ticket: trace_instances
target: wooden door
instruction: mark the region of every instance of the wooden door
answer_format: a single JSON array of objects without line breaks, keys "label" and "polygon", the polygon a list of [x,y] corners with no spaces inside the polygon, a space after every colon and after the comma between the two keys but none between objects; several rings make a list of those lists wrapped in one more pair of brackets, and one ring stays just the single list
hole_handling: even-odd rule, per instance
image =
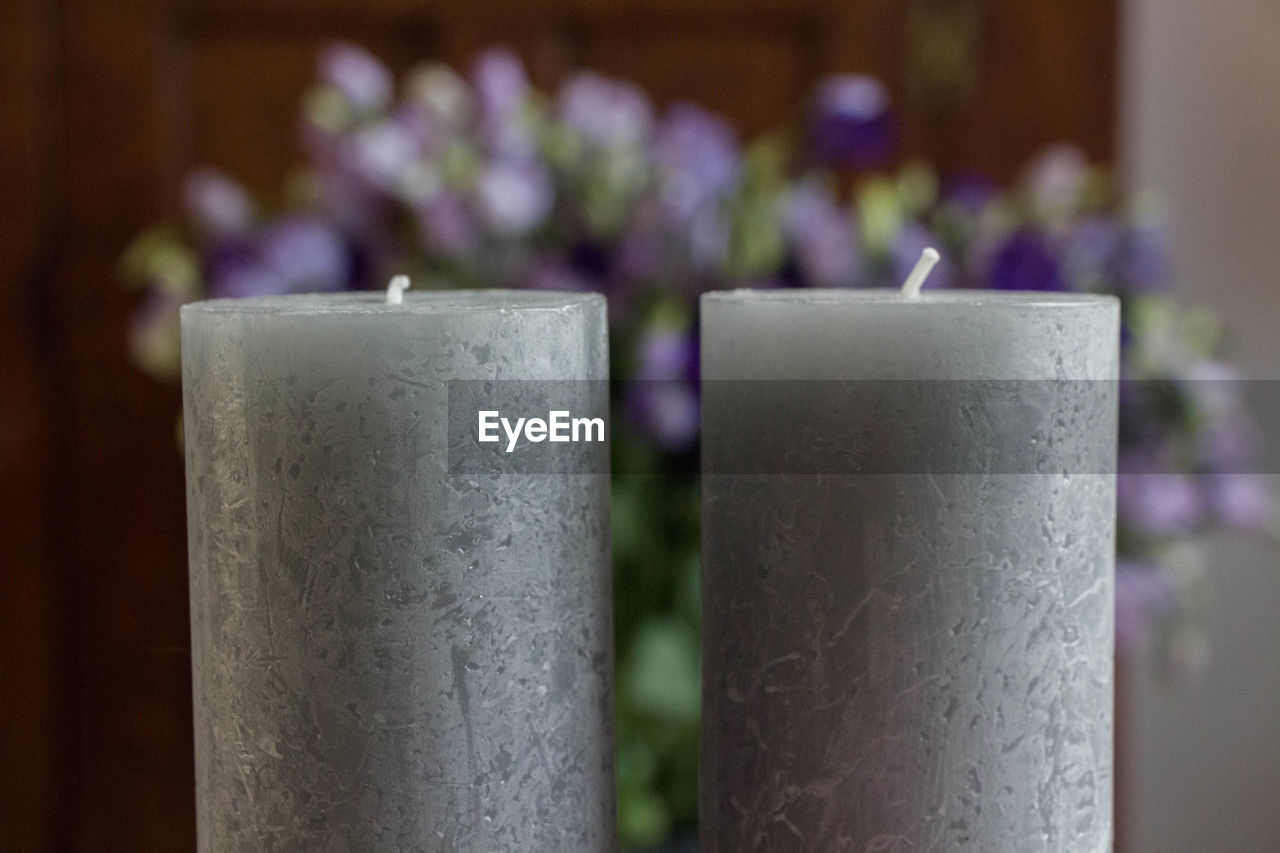
[{"label": "wooden door", "polygon": [[903,112],[904,152],[1008,178],[1035,149],[1059,139],[1076,139],[1096,158],[1112,154],[1116,12],[1111,0],[614,0],[61,0],[7,0],[0,14],[0,166],[9,211],[0,240],[0,326],[5,348],[0,426],[0,548],[0,850],[185,850],[192,846],[194,820],[182,469],[173,438],[179,392],[139,375],[127,362],[124,341],[133,296],[117,286],[113,270],[121,249],[142,226],[176,213],[180,176],[194,164],[215,164],[269,195],[297,156],[292,134],[299,95],[309,82],[317,46],[339,37],[363,43],[400,70],[428,56],[463,64],[480,47],[501,41],[519,49],[542,85],[583,64],[638,81],[662,101],[689,97],[735,118],[746,133],[785,119],[817,76],[832,70],[871,71],[889,83]]}]

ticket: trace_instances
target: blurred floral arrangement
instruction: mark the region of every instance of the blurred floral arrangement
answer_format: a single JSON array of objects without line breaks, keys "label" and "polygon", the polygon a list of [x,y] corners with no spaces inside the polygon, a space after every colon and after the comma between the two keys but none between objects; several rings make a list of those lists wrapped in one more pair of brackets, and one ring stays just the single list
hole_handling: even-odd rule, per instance
[{"label": "blurred floral arrangement", "polygon": [[553,96],[533,89],[517,57],[499,48],[480,55],[466,78],[437,63],[413,71],[396,94],[393,76],[378,60],[354,45],[336,43],[320,55],[318,82],[305,98],[300,131],[307,164],[287,181],[280,205],[264,211],[233,180],[212,170],[196,171],[185,184],[186,222],[143,233],[121,261],[124,278],[145,291],[132,326],[131,346],[138,365],[159,378],[178,373],[178,307],[191,299],[383,287],[391,273],[410,273],[418,287],[514,287],[601,291],[609,295],[617,392],[614,443],[621,470],[663,471],[663,476],[619,474],[614,488],[620,825],[626,843],[639,848],[691,830],[696,818],[696,748],[698,711],[697,295],[712,287],[897,287],[926,244],[943,252],[929,286],[1108,292],[1123,297],[1123,375],[1142,382],[1122,386],[1117,637],[1122,651],[1147,653],[1174,670],[1196,669],[1206,646],[1196,617],[1205,593],[1205,572],[1195,538],[1214,527],[1270,533],[1275,509],[1262,480],[1240,472],[1258,451],[1259,434],[1230,382],[1234,370],[1218,358],[1221,332],[1213,316],[1180,308],[1163,292],[1169,273],[1162,225],[1152,202],[1119,194],[1106,173],[1069,146],[1051,149],[1030,163],[1018,184],[1004,189],[976,175],[941,175],[924,164],[889,170],[895,129],[885,89],[874,79],[844,74],[823,80],[795,123],[743,145],[727,120],[690,103],[675,103],[658,112],[640,88],[586,71],[570,76]]}]

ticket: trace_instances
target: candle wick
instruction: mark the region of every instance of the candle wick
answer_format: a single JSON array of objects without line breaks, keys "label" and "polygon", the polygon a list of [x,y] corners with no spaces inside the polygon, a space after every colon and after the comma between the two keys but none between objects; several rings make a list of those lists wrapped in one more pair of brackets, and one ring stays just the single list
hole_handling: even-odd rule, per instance
[{"label": "candle wick", "polygon": [[386,304],[393,305],[397,305],[402,304],[404,291],[410,287],[410,278],[406,275],[397,275],[392,277],[387,288],[386,295]]},{"label": "candle wick", "polygon": [[917,262],[902,286],[901,291],[906,298],[911,299],[918,298],[923,284],[933,267],[941,259],[939,254],[933,247],[928,247],[923,250],[920,258]]}]

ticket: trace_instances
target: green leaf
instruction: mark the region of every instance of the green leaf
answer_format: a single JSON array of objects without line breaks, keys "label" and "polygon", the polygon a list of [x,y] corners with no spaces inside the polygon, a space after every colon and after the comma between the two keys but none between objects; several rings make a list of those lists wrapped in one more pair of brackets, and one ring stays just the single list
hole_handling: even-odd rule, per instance
[{"label": "green leaf", "polygon": [[670,814],[664,801],[656,795],[648,792],[630,792],[619,797],[618,817],[619,831],[623,841],[628,847],[645,848],[655,846],[666,838],[670,829]]},{"label": "green leaf", "polygon": [[637,712],[676,721],[696,721],[700,708],[700,668],[697,636],[689,626],[668,617],[652,619],[641,626],[633,642],[629,664],[622,687],[629,705]]},{"label": "green leaf", "polygon": [[126,249],[119,263],[119,274],[125,283],[138,287],[155,287],[183,299],[191,299],[199,295],[201,285],[199,263],[195,255],[183,242],[176,230],[166,227],[156,227],[143,232]]},{"label": "green leaf", "polygon": [[857,209],[860,217],[864,249],[871,254],[882,254],[887,252],[894,238],[902,228],[904,217],[901,200],[896,187],[888,178],[876,177],[864,184],[859,193]]}]

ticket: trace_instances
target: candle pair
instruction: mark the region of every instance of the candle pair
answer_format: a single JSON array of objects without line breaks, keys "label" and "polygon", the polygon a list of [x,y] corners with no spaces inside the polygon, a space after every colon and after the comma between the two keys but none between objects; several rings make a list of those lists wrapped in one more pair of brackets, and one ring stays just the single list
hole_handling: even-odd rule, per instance
[{"label": "candle pair", "polygon": [[[211,301],[183,309],[183,340],[199,827],[201,849],[612,850],[615,842],[608,466],[604,444],[574,444],[575,470],[554,474],[457,463],[454,423],[480,423],[450,387],[608,379],[605,299],[597,295],[499,291],[411,293]],[[890,424],[867,425],[884,454],[938,444],[955,470],[793,470],[796,453],[856,454],[869,435],[811,405],[803,423],[778,402],[807,381],[837,382],[856,397],[862,382],[1112,380],[1116,374],[1117,314],[1113,299],[1070,296],[803,291],[712,293],[703,299],[704,465],[704,706],[701,802],[704,851],[856,849],[1102,850],[1110,837],[1112,485],[1105,471],[989,471],[981,461],[1012,451],[980,423],[985,411],[940,411],[930,395],[903,397]],[[1114,410],[1059,411],[1069,397],[1053,393],[1031,406],[1046,445],[1078,433],[1104,457],[1114,450]]]}]

